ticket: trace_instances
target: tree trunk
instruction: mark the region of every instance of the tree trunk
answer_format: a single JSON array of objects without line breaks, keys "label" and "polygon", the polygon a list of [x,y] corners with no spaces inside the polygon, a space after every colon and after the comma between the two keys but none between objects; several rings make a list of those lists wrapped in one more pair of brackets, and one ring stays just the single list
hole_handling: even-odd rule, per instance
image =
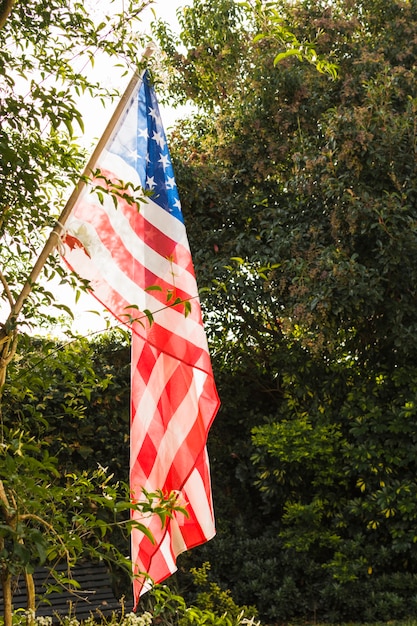
[{"label": "tree trunk", "polygon": [[33,575],[25,571],[25,581],[27,593],[27,611],[28,609],[27,618],[27,626],[33,626],[35,622],[35,587],[33,577]]},{"label": "tree trunk", "polygon": [[[13,610],[12,601],[12,578],[11,574],[7,569],[3,568],[1,574],[1,582],[3,590],[3,598],[4,626],[12,626],[12,614]],[[2,511],[4,522],[9,525],[12,529],[16,530],[16,518],[15,513],[10,514],[10,503],[4,487],[3,481],[0,479],[0,511]],[[4,549],[4,539],[0,538],[0,549]],[[1,395],[1,387],[0,389],[0,397]]]},{"label": "tree trunk", "polygon": [[2,577],[3,598],[3,602],[4,626],[12,626],[12,583],[11,575],[8,571],[4,571]]},{"label": "tree trunk", "polygon": [[10,362],[13,358],[16,352],[18,335],[16,330],[12,331],[8,335],[3,328],[0,332],[0,403],[1,401],[1,395],[2,391],[6,378],[7,367]]}]

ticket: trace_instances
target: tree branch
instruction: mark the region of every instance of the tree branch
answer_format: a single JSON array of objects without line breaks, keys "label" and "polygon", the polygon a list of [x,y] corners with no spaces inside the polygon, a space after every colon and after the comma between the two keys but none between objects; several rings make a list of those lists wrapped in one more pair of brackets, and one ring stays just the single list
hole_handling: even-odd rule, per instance
[{"label": "tree branch", "polygon": [[7,282],[3,274],[0,269],[0,281],[2,284],[8,300],[11,308],[13,308],[14,304],[14,300]]},{"label": "tree branch", "polygon": [[11,12],[16,0],[3,0],[0,5],[0,30],[4,26]]}]

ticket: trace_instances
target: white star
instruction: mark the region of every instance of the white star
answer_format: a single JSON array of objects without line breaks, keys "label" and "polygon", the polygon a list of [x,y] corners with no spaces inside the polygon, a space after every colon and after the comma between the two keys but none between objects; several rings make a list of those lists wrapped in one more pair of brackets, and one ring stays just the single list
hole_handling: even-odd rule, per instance
[{"label": "white star", "polygon": [[162,164],[164,171],[169,166],[170,162],[168,154],[165,155],[161,154],[159,159],[158,162],[162,163]]},{"label": "white star", "polygon": [[164,138],[161,134],[154,131],[153,130],[153,135],[152,139],[155,140],[162,150],[163,149],[165,148],[166,142]]},{"label": "white star", "polygon": [[146,180],[146,184],[152,191],[156,185],[155,181],[153,176],[151,177],[148,176]]},{"label": "white star", "polygon": [[174,177],[169,177],[168,175],[166,183],[167,188],[172,189],[176,186],[175,179]]},{"label": "white star", "polygon": [[180,210],[181,208],[181,203],[179,199],[177,199],[179,198],[175,199],[174,203],[173,203],[175,207],[176,208]]},{"label": "white star", "polygon": [[138,129],[138,137],[140,137],[146,139],[148,138],[148,132],[147,128],[143,128],[145,129]]},{"label": "white star", "polygon": [[154,120],[158,120],[159,117],[158,114],[157,110],[152,107],[149,107],[149,114]]},{"label": "white star", "polygon": [[133,160],[137,159],[138,155],[136,151],[137,150],[129,150],[128,154],[128,158],[132,159]]}]

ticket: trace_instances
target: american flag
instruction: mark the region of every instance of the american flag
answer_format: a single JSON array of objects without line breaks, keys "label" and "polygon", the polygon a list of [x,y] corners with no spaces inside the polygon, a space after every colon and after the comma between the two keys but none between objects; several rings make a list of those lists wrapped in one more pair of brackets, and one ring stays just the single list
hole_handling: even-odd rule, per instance
[{"label": "american flag", "polygon": [[[117,318],[132,328],[130,467],[130,486],[133,500],[141,501],[144,489],[148,492],[178,493],[179,502],[185,505],[188,517],[177,511],[163,527],[158,516],[140,517],[136,511],[133,515],[153,533],[155,543],[138,530],[132,530],[132,557],[135,605],[140,595],[150,587],[150,581],[161,582],[176,570],[176,555],[213,538],[215,531],[208,459],[206,445],[208,431],[219,405],[202,319],[197,286],[170,155],[155,94],[147,71],[131,93],[104,148],[98,156],[90,182],[79,197],[68,220],[64,237],[64,259],[72,270],[88,281],[92,294]],[[138,206],[134,197],[142,187],[150,196]],[[105,193],[105,188],[111,188],[117,195]]]}]

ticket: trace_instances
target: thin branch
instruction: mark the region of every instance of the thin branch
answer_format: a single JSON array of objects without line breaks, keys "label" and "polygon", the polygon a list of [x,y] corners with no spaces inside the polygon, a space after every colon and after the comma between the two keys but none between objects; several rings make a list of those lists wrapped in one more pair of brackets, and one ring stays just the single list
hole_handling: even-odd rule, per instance
[{"label": "thin branch", "polygon": [[63,540],[59,534],[54,528],[54,527],[45,520],[39,516],[31,513],[19,515],[19,521],[31,520],[36,521],[47,529],[51,534],[55,536],[58,541],[63,548],[66,556],[67,564],[70,560],[70,554]]},{"label": "thin branch", "polygon": [[16,513],[10,514],[10,509],[11,509],[9,496],[7,496],[3,481],[0,479],[0,506],[4,512],[4,518],[7,524],[13,528],[14,528],[15,522]]},{"label": "thin branch", "polygon": [[2,284],[8,300],[11,308],[13,308],[14,304],[14,300],[7,282],[3,274],[0,269],[0,281]]},{"label": "thin branch", "polygon": [[0,359],[0,399],[1,397],[1,392],[5,382],[6,376],[7,367],[13,358],[16,352],[18,339],[18,335],[16,329],[11,332],[7,333],[6,328],[0,326],[0,344],[1,348]]},{"label": "thin branch", "polygon": [[15,3],[15,0],[4,0],[1,4],[0,15],[0,30],[4,26],[10,14]]},{"label": "thin branch", "polygon": [[4,506],[5,508],[9,509],[10,505],[9,506],[9,501],[7,497],[7,495],[5,491],[3,482],[4,481],[0,480],[0,501]]}]

